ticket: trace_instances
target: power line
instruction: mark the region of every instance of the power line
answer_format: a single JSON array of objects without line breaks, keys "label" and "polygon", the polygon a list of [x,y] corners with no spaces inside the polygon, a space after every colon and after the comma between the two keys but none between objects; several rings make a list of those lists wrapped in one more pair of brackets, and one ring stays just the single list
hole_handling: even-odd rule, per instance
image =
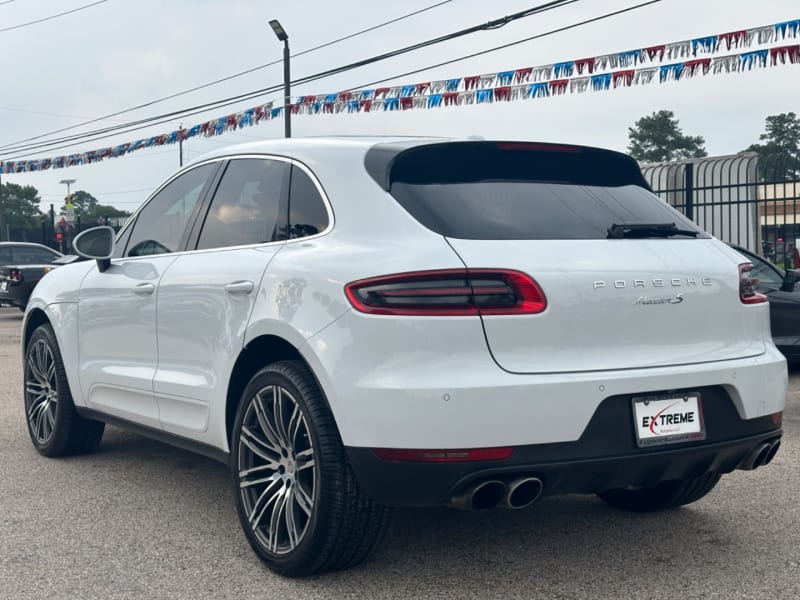
[{"label": "power line", "polygon": [[[97,0],[95,2],[60,13],[28,22],[0,29],[0,33],[25,27],[51,20],[90,8],[108,1],[109,0]],[[14,0],[7,0],[10,1]]]},{"label": "power line", "polygon": [[[278,84],[270,87],[228,98],[119,125],[38,143],[18,146],[13,144],[0,147],[0,151],[13,152],[23,152],[48,148],[54,150],[69,147],[84,141],[104,139],[119,133],[132,131],[179,117],[189,116],[203,112],[211,108],[219,108],[281,89],[282,85]],[[487,22],[375,56],[294,80],[291,85],[300,85],[341,73],[386,59],[477,32],[499,28],[513,21],[558,8],[581,0],[553,0],[543,4]],[[7,159],[14,160],[28,156],[27,154]],[[66,142],[74,142],[59,146]]]},{"label": "power line", "polygon": [[[75,129],[124,114],[152,106],[165,101],[240,77],[282,62],[282,60],[277,60],[261,65],[197,86],[150,101],[100,117],[93,118],[77,124],[25,139],[7,144],[0,149]],[[437,3],[370,27],[344,36],[291,55],[291,58],[295,58],[378,29],[433,9],[448,3],[453,0],[444,0]]]},{"label": "power line", "polygon": [[387,81],[420,73],[435,68],[463,61],[472,58],[552,35],[609,18],[654,4],[663,0],[648,0],[648,1],[572,24],[551,30],[532,36],[485,50],[477,52],[410,71],[390,77],[367,83],[349,88],[345,91],[350,91],[383,83]]}]

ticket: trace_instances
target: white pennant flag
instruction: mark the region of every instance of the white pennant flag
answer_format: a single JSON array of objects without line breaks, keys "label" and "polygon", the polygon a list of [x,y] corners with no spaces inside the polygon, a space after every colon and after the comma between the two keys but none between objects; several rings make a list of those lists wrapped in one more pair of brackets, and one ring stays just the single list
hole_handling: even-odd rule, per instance
[{"label": "white pennant flag", "polygon": [[589,86],[590,81],[590,77],[581,77],[572,79],[570,83],[570,93],[582,93],[586,92]]},{"label": "white pennant flag", "polygon": [[634,85],[646,85],[652,83],[656,78],[658,72],[658,68],[649,68],[645,69],[641,69],[636,71],[634,79]]}]

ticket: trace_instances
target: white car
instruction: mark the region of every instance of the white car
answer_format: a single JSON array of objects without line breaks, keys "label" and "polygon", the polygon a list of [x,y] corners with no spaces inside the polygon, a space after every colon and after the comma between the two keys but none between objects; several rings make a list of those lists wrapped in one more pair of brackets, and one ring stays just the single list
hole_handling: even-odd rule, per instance
[{"label": "white car", "polygon": [[182,169],[158,188],[115,239],[109,227],[90,230],[74,240],[75,250],[88,260],[58,268],[40,282],[29,301],[23,328],[25,403],[29,433],[40,454],[53,457],[96,450],[108,422],[230,463],[238,513],[248,541],[271,569],[297,577],[358,564],[377,546],[391,506],[525,507],[541,496],[594,492],[612,506],[638,511],[673,508],[702,498],[726,472],[768,464],[778,450],[787,384],[786,362],[770,339],[768,306],[739,254],[701,230],[651,193],[632,158],[593,148],[533,143],[394,138],[268,140],[219,151]]}]

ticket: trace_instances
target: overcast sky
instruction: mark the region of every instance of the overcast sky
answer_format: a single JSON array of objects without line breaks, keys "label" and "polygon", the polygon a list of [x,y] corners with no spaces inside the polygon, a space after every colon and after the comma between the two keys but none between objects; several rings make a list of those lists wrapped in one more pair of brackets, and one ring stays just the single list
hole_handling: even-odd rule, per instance
[{"label": "overcast sky", "polygon": [[[431,5],[440,0],[371,1],[169,0],[109,0],[97,6],[44,23],[1,32],[0,146],[140,104],[281,58],[282,48],[266,22],[277,17],[288,32],[293,53]],[[710,155],[736,153],[757,140],[767,115],[800,110],[800,66],[794,65],[729,75],[701,77],[673,83],[508,103],[389,113],[296,116],[292,122],[294,136],[337,134],[480,135],[485,137],[578,143],[626,150],[628,129],[640,116],[662,109],[674,110],[686,134],[704,136]],[[800,18],[798,0],[664,0],[658,4],[552,36],[387,83],[396,85],[494,72],[600,55]],[[526,9],[545,0],[453,0],[435,9],[292,61],[292,77],[301,77]],[[292,89],[293,95],[335,92],[492,47],[635,4],[641,0],[582,0],[569,6],[517,21],[497,30],[479,33]],[[27,174],[2,175],[2,181],[36,186],[42,198],[42,208],[62,205],[66,187],[58,181],[69,178],[103,202],[133,211],[163,179],[178,167],[178,145],[145,150],[92,165]],[[187,107],[281,83],[283,70],[278,65],[98,124],[109,125]],[[279,93],[114,138],[58,151],[41,151],[35,158],[95,149],[169,131],[269,101],[282,102]],[[0,3],[0,30],[87,4],[92,0],[15,0]],[[189,140],[184,147],[189,160],[225,145],[283,136],[283,122],[276,120],[213,138]]]}]

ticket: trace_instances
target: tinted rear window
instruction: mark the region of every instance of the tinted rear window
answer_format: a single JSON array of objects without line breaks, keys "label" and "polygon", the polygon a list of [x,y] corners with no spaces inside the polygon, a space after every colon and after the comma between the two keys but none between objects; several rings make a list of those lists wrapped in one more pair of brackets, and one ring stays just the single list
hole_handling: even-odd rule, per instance
[{"label": "tinted rear window", "polygon": [[429,229],[446,236],[465,239],[605,239],[612,225],[630,223],[675,223],[678,228],[701,232],[694,224],[646,189],[637,165],[632,159],[620,154],[599,150],[570,147],[555,147],[517,143],[468,143],[431,145],[403,152],[396,156],[388,175],[390,193],[408,212]]}]

